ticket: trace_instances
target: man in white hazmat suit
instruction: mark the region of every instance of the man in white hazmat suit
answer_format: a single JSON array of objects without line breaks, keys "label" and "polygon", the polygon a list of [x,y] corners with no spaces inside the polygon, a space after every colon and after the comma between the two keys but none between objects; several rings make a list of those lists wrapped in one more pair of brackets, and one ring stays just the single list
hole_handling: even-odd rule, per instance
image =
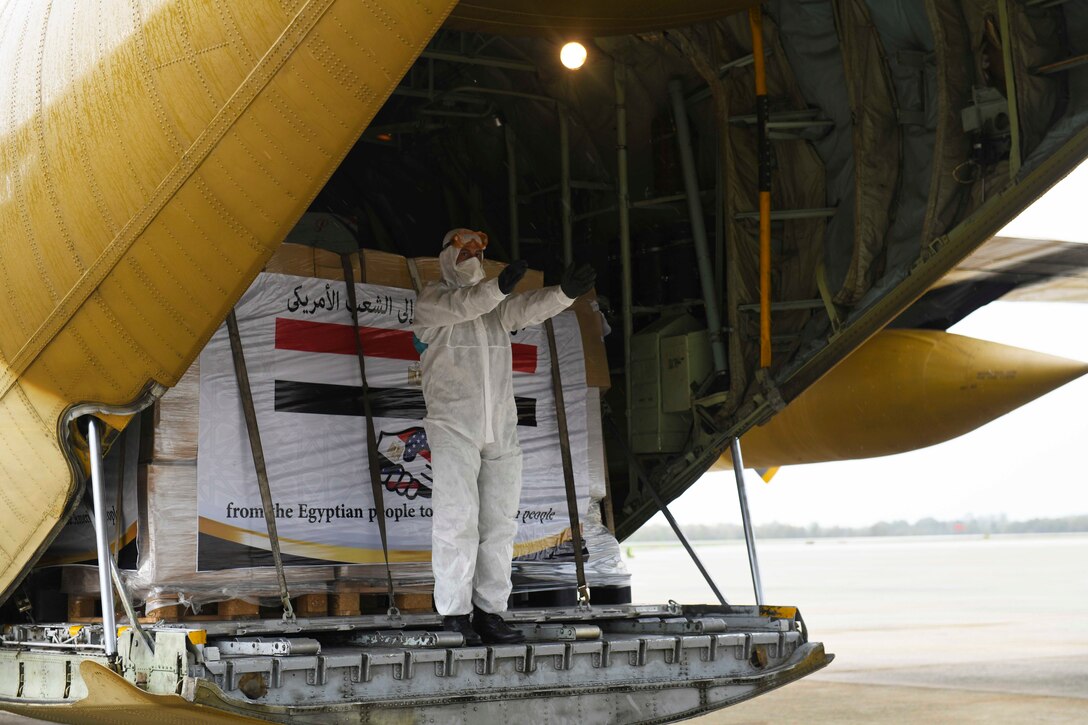
[{"label": "man in white hazmat suit", "polygon": [[510,332],[540,323],[564,310],[593,286],[595,274],[590,266],[568,269],[559,286],[510,295],[528,267],[524,260],[513,261],[496,279],[485,280],[482,259],[488,236],[481,232],[455,228],[446,235],[439,258],[443,281],[429,284],[419,295],[412,329],[421,344],[422,383],[427,412],[424,422],[434,471],[432,565],[435,576],[435,602],[446,629],[464,634],[466,644],[520,642],[525,638],[502,619],[511,590],[511,559],[521,485],[521,452],[517,435],[517,412],[513,392]]}]

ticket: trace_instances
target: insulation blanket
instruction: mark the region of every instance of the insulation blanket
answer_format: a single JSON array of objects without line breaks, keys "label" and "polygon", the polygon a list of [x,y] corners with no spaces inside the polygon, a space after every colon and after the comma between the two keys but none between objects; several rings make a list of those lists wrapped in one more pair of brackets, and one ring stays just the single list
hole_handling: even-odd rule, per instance
[{"label": "insulation blanket", "polygon": [[[269,478],[281,548],[287,565],[381,562],[382,550],[368,470],[361,379],[347,295],[342,282],[269,273],[261,274],[235,307]],[[361,283],[356,288],[360,330],[377,441],[391,562],[429,562],[432,470],[423,419],[426,410],[420,385],[419,360],[410,329],[415,305],[414,291]],[[199,516],[198,571],[272,565],[265,521],[234,370],[229,338],[224,324],[200,355],[199,450],[197,465],[197,505]],[[524,468],[514,557],[527,556],[560,545],[569,533],[547,339],[543,325],[513,333],[513,376]],[[590,465],[586,383],[581,338],[575,314],[566,311],[554,319],[580,513],[585,517],[591,490],[603,490],[600,467]]]}]

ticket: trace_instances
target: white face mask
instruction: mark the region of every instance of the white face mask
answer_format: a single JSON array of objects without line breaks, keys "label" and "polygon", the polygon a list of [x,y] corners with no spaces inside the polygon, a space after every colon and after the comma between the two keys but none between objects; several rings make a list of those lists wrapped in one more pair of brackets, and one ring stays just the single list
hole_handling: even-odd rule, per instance
[{"label": "white face mask", "polygon": [[477,284],[484,279],[485,275],[480,258],[473,257],[455,265],[455,271],[458,283],[462,286],[469,286]]}]

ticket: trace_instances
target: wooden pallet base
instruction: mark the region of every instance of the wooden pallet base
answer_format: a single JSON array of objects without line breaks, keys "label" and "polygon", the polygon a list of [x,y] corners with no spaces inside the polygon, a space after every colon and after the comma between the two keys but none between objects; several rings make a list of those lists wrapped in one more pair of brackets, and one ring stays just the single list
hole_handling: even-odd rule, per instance
[{"label": "wooden pallet base", "polygon": [[329,596],[328,613],[331,616],[356,616],[362,613],[360,602],[360,595],[356,593],[334,593]]},{"label": "wooden pallet base", "polygon": [[171,605],[169,606],[159,607],[154,609],[149,612],[146,618],[150,621],[155,622],[177,622],[181,617],[182,609],[180,605]]},{"label": "wooden pallet base", "polygon": [[430,612],[434,610],[433,603],[433,595],[429,592],[406,592],[404,593],[395,593],[395,600],[397,608],[403,612],[410,612],[414,613],[425,612]]},{"label": "wooden pallet base", "polygon": [[68,619],[73,622],[85,619],[92,618],[96,615],[98,601],[98,597],[93,597],[74,595],[69,595],[68,600]]},{"label": "wooden pallet base", "polygon": [[[386,613],[389,606],[386,590],[365,586],[366,591],[334,591],[330,593],[310,593],[295,597],[292,602],[296,616],[300,618],[315,618],[329,616],[343,617]],[[198,614],[188,613],[181,603],[155,607],[146,616],[139,619],[141,623],[226,621],[278,617],[282,614],[278,605],[264,607],[241,599],[232,599],[216,603],[214,611]],[[92,623],[101,621],[97,597],[81,595],[68,595],[68,621],[75,623]],[[409,591],[396,591],[394,600],[397,609],[406,613],[434,612],[432,592],[423,588]]]},{"label": "wooden pallet base", "polygon": [[329,612],[328,594],[323,593],[302,595],[294,599],[293,604],[294,610],[296,617],[305,618],[328,616]]},{"label": "wooden pallet base", "polygon": [[225,601],[219,602],[217,606],[217,614],[219,619],[232,620],[237,619],[258,618],[260,614],[258,604],[238,599],[232,599]]}]

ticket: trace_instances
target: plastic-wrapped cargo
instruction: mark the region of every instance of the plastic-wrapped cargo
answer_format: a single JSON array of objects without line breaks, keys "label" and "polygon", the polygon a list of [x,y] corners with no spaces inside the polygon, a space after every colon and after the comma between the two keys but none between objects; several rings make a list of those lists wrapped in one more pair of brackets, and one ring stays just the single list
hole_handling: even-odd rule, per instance
[{"label": "plastic-wrapped cargo", "polygon": [[[623,561],[618,542],[613,534],[605,525],[602,518],[600,502],[595,500],[591,502],[581,521],[585,558],[584,569],[589,587],[629,587],[631,578]],[[576,566],[574,561],[572,541],[567,528],[560,544],[553,548],[539,552],[535,556],[513,560],[514,592],[569,587],[576,581]]]},{"label": "plastic-wrapped cargo", "polygon": [[[236,307],[273,493],[280,539],[291,595],[331,591],[364,591],[384,588],[385,578],[367,470],[361,398],[351,398],[359,379],[339,254],[307,246],[284,244]],[[221,329],[181,381],[156,404],[145,437],[140,468],[139,567],[126,577],[133,593],[151,608],[179,603],[195,605],[235,598],[276,599],[278,591],[225,331]],[[437,261],[367,251],[351,258],[357,289],[371,396],[379,394],[377,418],[393,573],[398,587],[432,587],[429,559],[429,455],[420,421],[424,411],[409,330],[415,288],[439,277]],[[574,580],[565,496],[562,486],[547,347],[542,328],[520,331],[515,337],[515,383],[525,461],[521,533],[515,548],[517,580],[520,590],[571,586]],[[572,438],[590,585],[623,585],[629,582],[614,538],[601,522],[599,502],[607,495],[598,397],[608,378],[599,315],[582,299],[575,310],[558,317],[555,325]],[[86,573],[71,572],[65,586],[90,593],[98,586]],[[518,289],[541,287],[542,273],[530,270]],[[504,265],[489,261],[484,268],[491,277]]]},{"label": "plastic-wrapped cargo", "polygon": [[145,425],[142,434],[145,452],[141,459],[141,464],[153,463],[162,464],[179,463],[196,464],[199,415],[199,359],[190,367],[174,387],[167,391],[154,405],[149,416],[144,416],[145,421],[150,418],[151,425]]},{"label": "plastic-wrapped cargo", "polygon": [[[357,284],[359,335],[367,352],[366,374],[384,494],[382,502],[374,502],[367,469],[364,406],[352,323],[340,286],[320,279],[270,273],[259,277],[235,306],[275,509],[281,546],[289,564],[309,562],[377,563],[383,559],[378,531],[379,505],[385,512],[392,560],[400,564],[430,560],[431,475],[430,450],[422,421],[426,412],[411,324],[415,302],[415,291],[372,284]],[[212,337],[201,354],[198,502],[200,542],[197,567],[202,571],[269,562],[269,547],[228,336],[223,328]],[[524,480],[514,550],[518,557],[556,545],[567,526],[559,441],[548,339],[542,325],[519,330],[513,337],[512,370]],[[587,508],[591,484],[583,357],[576,315],[566,311],[552,319],[570,430],[570,448],[581,509]]]},{"label": "plastic-wrapped cargo", "polygon": [[[168,605],[174,602],[200,604],[234,598],[278,598],[278,579],[273,567],[250,567],[216,571],[199,571],[198,564],[199,537],[195,513],[197,509],[197,469],[195,463],[170,462],[141,465],[141,482],[148,501],[147,515],[140,530],[140,557],[138,569],[126,578],[128,583],[139,597],[154,604]],[[322,593],[335,575],[332,566],[292,566],[285,571],[292,594]]]}]

